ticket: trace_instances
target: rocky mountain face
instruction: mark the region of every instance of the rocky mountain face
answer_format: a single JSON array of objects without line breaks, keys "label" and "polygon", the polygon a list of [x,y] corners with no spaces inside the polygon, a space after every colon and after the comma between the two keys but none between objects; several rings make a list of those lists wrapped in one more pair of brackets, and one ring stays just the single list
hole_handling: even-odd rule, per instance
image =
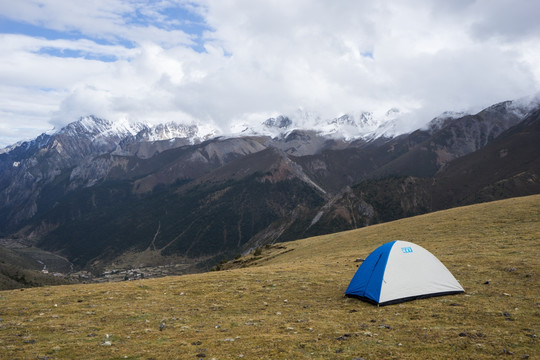
[{"label": "rocky mountain face", "polygon": [[[370,114],[346,115],[328,121],[319,119],[320,129],[297,128],[298,120],[283,116],[268,119],[257,128],[245,128],[241,136],[218,137],[214,131],[193,125],[165,124],[157,126],[112,122],[94,117],[85,117],[54,133],[4,149],[0,159],[0,234],[19,243],[31,244],[43,251],[65,256],[76,268],[98,271],[115,267],[187,263],[204,270],[225,259],[265,244],[359,227],[459,205],[539,192],[538,136],[540,112],[538,103],[508,102],[492,106],[474,115],[446,113],[435,119],[425,129],[390,137],[376,134],[389,134],[390,122],[400,111],[387,112],[385,123],[376,122]],[[363,136],[335,136],[339,134],[355,134]]]},{"label": "rocky mountain face", "polygon": [[[391,176],[363,180],[347,191],[337,195],[332,201],[339,206],[322,207],[317,217],[317,225],[320,229],[309,231],[304,235],[313,235],[326,228],[341,222],[341,230],[357,228],[359,226],[388,221],[453,207],[519,196],[523,196],[540,193],[540,146],[538,142],[540,135],[540,107],[525,115],[524,119],[486,142],[486,145],[446,163],[430,176],[418,177],[403,172]],[[424,146],[429,139],[417,146]],[[455,126],[454,121],[447,126]],[[490,121],[483,117],[481,121]],[[483,135],[478,141],[487,137]],[[314,227],[313,221],[309,226]]]}]

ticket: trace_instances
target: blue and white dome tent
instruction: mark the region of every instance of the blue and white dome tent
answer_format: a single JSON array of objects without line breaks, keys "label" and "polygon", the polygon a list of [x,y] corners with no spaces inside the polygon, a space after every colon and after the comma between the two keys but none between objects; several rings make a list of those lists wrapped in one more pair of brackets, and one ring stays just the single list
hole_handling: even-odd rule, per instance
[{"label": "blue and white dome tent", "polygon": [[355,297],[368,302],[380,305],[388,305],[422,298],[462,293],[464,289],[445,266],[432,254],[420,246],[406,241],[397,240],[385,244],[374,250],[366,259],[358,269],[351,281],[345,293],[346,296]]}]

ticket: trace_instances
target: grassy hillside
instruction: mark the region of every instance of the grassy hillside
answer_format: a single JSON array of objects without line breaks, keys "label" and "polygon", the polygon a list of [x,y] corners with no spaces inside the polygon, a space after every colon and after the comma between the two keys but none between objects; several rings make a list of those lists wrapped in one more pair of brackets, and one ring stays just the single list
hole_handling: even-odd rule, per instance
[{"label": "grassy hillside", "polygon": [[[34,358],[49,359],[75,358],[82,359],[200,359],[266,359],[423,359],[440,358],[485,359],[505,357],[520,359],[537,357],[539,353],[540,313],[540,259],[540,196],[530,196],[454,209],[355,230],[267,247],[223,267],[240,267],[236,269],[201,274],[118,283],[62,286],[0,292],[0,346],[3,358],[18,359]],[[379,245],[396,239],[415,242],[435,254],[450,270],[466,289],[466,294],[420,300],[380,308],[342,295],[357,267],[356,258],[364,258]]]},{"label": "grassy hillside", "polygon": [[52,285],[63,285],[71,283],[67,280],[59,277],[55,277],[51,274],[44,274],[39,270],[43,269],[43,264],[40,264],[36,259],[46,259],[49,264],[59,266],[49,268],[54,271],[66,263],[61,263],[62,258],[49,253],[44,252],[32,247],[12,249],[0,245],[0,290],[13,289],[24,287],[30,287]]}]

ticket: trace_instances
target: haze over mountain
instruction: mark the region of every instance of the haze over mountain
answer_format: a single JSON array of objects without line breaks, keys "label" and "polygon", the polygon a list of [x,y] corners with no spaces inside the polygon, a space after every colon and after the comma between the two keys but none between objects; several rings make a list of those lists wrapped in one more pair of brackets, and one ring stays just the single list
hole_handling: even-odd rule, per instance
[{"label": "haze over mountain", "polygon": [[398,111],[392,110],[381,117],[366,113],[327,119],[310,114],[272,117],[258,123],[242,124],[240,133],[224,135],[212,128],[189,124],[168,123],[157,125],[112,121],[91,116],[84,117],[55,132],[7,147],[0,154],[0,231],[3,244],[25,258],[27,263],[40,261],[52,270],[63,271],[86,269],[98,274],[111,269],[183,264],[177,271],[188,272],[209,269],[220,261],[267,244],[354,228],[456,206],[540,192],[539,134],[540,106],[537,97],[499,103],[474,114],[444,113],[422,128],[408,133],[399,133],[394,126]]}]

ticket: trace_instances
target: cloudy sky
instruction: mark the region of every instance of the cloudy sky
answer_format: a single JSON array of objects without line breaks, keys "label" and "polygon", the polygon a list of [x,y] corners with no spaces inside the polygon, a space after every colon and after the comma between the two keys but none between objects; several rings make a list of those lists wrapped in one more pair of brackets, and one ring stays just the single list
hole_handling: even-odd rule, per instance
[{"label": "cloudy sky", "polygon": [[113,120],[123,118],[154,123],[174,120],[184,122],[199,121],[215,125],[227,132],[232,121],[264,119],[271,115],[291,113],[300,108],[331,118],[348,112],[383,111],[396,106],[404,112],[407,125],[413,127],[446,110],[476,110],[499,101],[531,95],[540,91],[540,1],[534,0],[293,0],[146,0],[104,0],[84,1],[62,0],[0,0],[0,147],[30,138],[73,121],[84,115],[93,114]]}]

